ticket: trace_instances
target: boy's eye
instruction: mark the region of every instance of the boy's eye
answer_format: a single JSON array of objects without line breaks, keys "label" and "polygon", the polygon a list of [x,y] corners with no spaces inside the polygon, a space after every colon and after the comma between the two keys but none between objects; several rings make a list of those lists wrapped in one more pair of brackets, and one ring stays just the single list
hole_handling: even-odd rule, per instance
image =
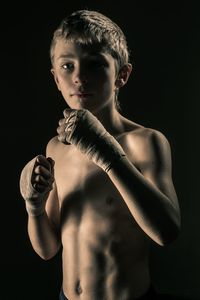
[{"label": "boy's eye", "polygon": [[105,63],[101,61],[97,60],[92,60],[88,62],[88,66],[92,68],[100,68],[105,66]]},{"label": "boy's eye", "polygon": [[73,70],[74,66],[73,63],[66,63],[61,66],[64,70],[68,70],[69,71]]}]

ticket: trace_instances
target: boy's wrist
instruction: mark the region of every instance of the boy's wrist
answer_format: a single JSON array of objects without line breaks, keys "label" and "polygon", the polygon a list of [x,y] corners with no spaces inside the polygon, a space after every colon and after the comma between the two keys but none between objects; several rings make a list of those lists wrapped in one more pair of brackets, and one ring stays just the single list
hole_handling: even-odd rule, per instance
[{"label": "boy's wrist", "polygon": [[44,214],[45,211],[46,201],[42,201],[34,199],[32,201],[30,200],[25,200],[25,204],[26,210],[29,216],[31,216],[36,217],[41,215]]}]

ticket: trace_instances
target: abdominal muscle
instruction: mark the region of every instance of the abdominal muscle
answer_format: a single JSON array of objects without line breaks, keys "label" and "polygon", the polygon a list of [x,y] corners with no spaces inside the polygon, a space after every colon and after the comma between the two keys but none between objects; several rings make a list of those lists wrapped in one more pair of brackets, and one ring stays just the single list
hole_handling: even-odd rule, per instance
[{"label": "abdominal muscle", "polygon": [[[148,263],[149,239],[137,224],[127,207],[123,199],[115,187],[109,179],[107,174],[86,159],[73,148],[67,153],[63,149],[63,154],[56,158],[56,165],[55,176],[60,203],[61,211],[61,233],[63,250],[62,254],[63,270],[63,289],[64,293],[69,300],[133,300],[144,294],[150,285],[150,281]],[[68,168],[62,168],[65,164]]]},{"label": "abdominal muscle", "polygon": [[81,199],[84,204],[84,210],[74,212],[71,206],[71,211],[62,225],[63,263],[63,289],[66,296],[71,300],[81,299],[86,300],[132,300],[144,294],[148,289],[150,282],[148,268],[148,240],[136,223],[124,205],[119,205],[119,199],[115,199],[111,197],[106,200],[102,199],[103,204],[100,211],[95,205],[91,205],[92,201]]}]

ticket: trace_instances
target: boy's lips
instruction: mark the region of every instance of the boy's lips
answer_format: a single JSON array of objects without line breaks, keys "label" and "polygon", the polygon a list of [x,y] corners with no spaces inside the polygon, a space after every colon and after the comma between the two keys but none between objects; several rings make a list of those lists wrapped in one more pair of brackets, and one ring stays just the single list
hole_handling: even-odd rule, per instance
[{"label": "boy's lips", "polygon": [[75,93],[71,94],[71,96],[75,96],[79,98],[87,98],[93,95],[93,93],[85,93],[87,92],[82,93],[78,92],[80,93]]}]

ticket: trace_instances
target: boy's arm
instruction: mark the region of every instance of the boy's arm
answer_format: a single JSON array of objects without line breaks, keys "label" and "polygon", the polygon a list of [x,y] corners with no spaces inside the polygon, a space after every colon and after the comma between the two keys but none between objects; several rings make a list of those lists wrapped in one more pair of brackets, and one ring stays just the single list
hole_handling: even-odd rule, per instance
[{"label": "boy's arm", "polygon": [[[34,249],[39,256],[44,259],[49,259],[55,255],[58,251],[60,246],[60,238],[58,228],[56,224],[57,219],[56,218],[58,207],[58,200],[55,183],[53,185],[53,168],[52,159],[47,159],[44,155],[39,155],[28,163],[27,164],[22,171],[20,178],[20,189],[22,196],[25,200],[25,204],[28,215],[28,232],[30,240]],[[49,209],[50,205],[54,200],[54,209]]]},{"label": "boy's arm", "polygon": [[132,162],[134,159],[128,157],[120,145],[105,129],[95,116],[86,110],[64,110],[65,119],[60,120],[58,130],[58,140],[66,144],[70,143],[74,145],[91,160],[106,172],[122,196],[131,213],[141,228],[152,240],[161,245],[165,245],[171,242],[176,238],[180,228],[180,213],[177,199],[171,176],[171,155],[169,145],[163,135],[153,130],[152,137],[147,145],[140,147],[145,149],[143,157],[143,164],[141,164],[141,174],[137,169]]},{"label": "boy's arm", "polygon": [[172,179],[172,169],[170,145],[164,135],[157,131],[152,131],[152,133],[145,143],[141,143],[141,149],[137,149],[142,153],[140,157],[139,168],[141,172],[140,173],[131,161],[135,161],[133,153],[130,148],[130,154],[129,158],[126,156],[121,159],[115,164],[113,164],[111,169],[107,172],[110,178],[122,196],[131,213],[139,225],[150,238],[160,245],[165,245],[173,241],[178,235],[180,228],[180,213],[178,201]]},{"label": "boy's arm", "polygon": [[45,211],[41,215],[37,216],[32,216],[28,215],[28,232],[31,243],[35,251],[42,259],[46,260],[50,259],[56,255],[59,250],[61,245],[60,238],[60,233],[58,219],[57,214],[58,216],[59,206],[57,198],[57,194],[55,185],[54,183],[54,187],[50,193],[47,200],[46,207]]}]

